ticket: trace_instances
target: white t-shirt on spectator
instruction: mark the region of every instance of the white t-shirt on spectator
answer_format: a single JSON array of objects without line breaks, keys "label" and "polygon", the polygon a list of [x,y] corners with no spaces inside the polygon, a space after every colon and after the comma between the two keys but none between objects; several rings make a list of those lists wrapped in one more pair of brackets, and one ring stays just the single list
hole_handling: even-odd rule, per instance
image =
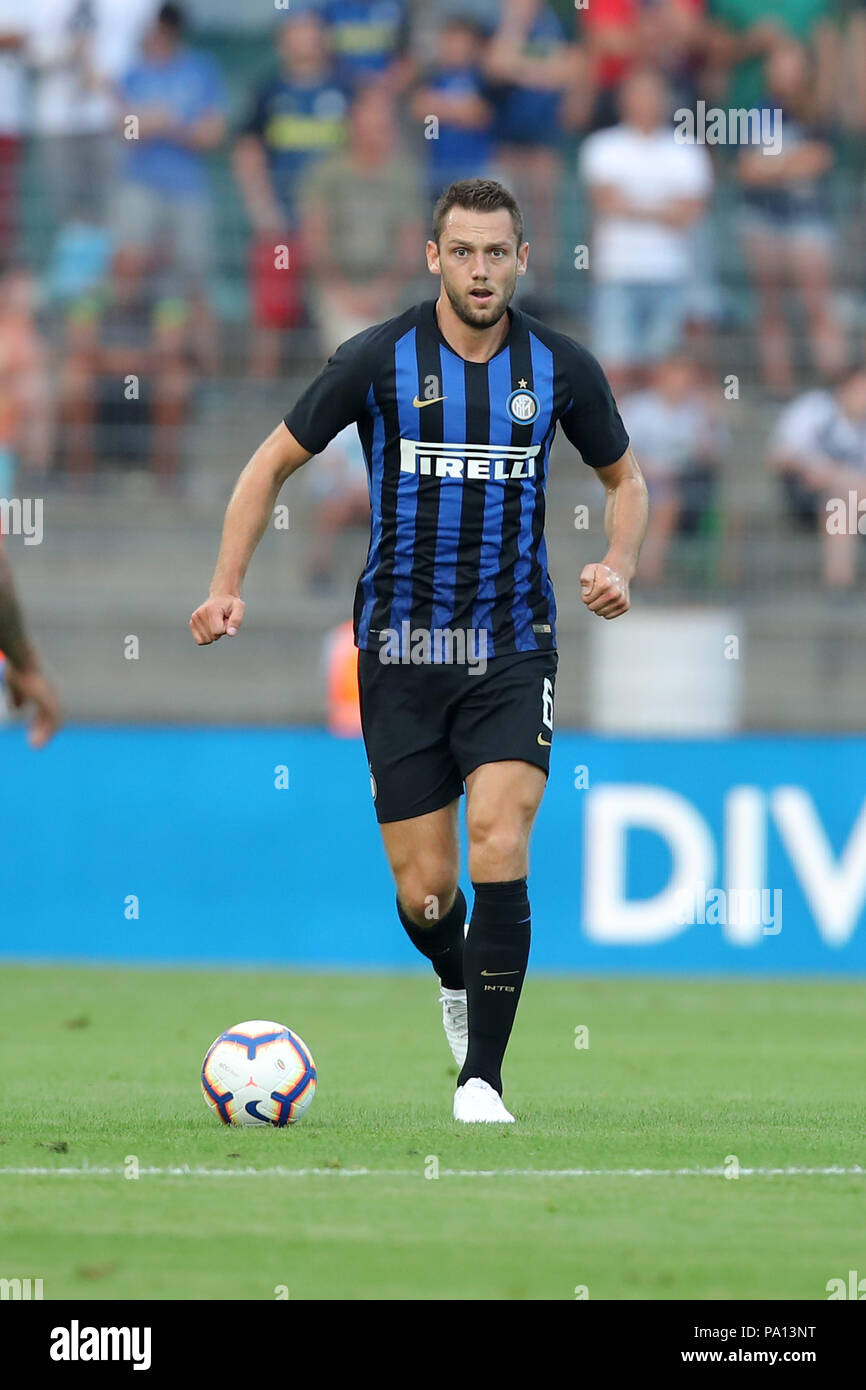
[{"label": "white t-shirt on spectator", "polygon": [[[23,46],[16,49],[0,50],[0,136],[20,136],[25,130],[26,97],[26,77],[23,59]],[[26,39],[33,7],[33,0],[0,0],[0,34],[14,34]]]},{"label": "white t-shirt on spectator", "polygon": [[638,458],[656,476],[677,476],[690,465],[717,458],[725,443],[724,433],[712,416],[705,400],[697,393],[676,404],[670,403],[653,389],[627,395],[621,404],[622,417]]},{"label": "white t-shirt on spectator", "polygon": [[795,461],[808,464],[823,456],[866,473],[866,422],[853,421],[843,414],[833,394],[825,390],[812,390],[795,399],[780,412],[770,442],[771,455],[778,459]]},{"label": "white t-shirt on spectator", "polygon": [[[663,127],[648,135],[623,124],[591,134],[584,142],[579,155],[579,172],[589,187],[610,186],[632,201],[650,210],[663,208],[675,199],[706,199],[712,189],[712,168],[708,154],[702,146],[677,144],[671,127]],[[589,264],[596,282],[666,283],[685,281],[690,275],[690,232],[647,219],[604,215],[596,219]]]},{"label": "white t-shirt on spectator", "polygon": [[117,103],[110,89],[136,61],[142,38],[158,11],[158,0],[90,0],[89,8],[94,20],[89,38],[94,73],[108,86],[86,85],[79,67],[66,59],[76,40],[76,16],[81,13],[82,0],[39,0],[30,7],[28,59],[33,75],[32,107],[34,131],[40,135],[84,134],[112,131],[117,125]]}]

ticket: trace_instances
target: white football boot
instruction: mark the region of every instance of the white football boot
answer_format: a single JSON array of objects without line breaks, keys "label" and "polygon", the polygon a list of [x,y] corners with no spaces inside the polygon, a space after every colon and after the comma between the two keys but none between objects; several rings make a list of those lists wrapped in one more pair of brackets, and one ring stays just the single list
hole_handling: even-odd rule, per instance
[{"label": "white football boot", "polygon": [[[439,1001],[442,1007],[443,1026],[448,1043],[458,1069],[462,1068],[467,1054],[468,1046],[468,1025],[467,996],[465,988],[460,990],[450,989],[440,984]],[[464,941],[468,934],[469,924],[467,921],[464,925]]]},{"label": "white football boot", "polygon": [[453,1106],[453,1119],[468,1123],[515,1123],[515,1117],[508,1112],[499,1094],[484,1079],[473,1077],[456,1089]]},{"label": "white football boot", "polygon": [[443,1026],[448,1043],[458,1068],[462,1068],[466,1057],[468,1046],[468,1029],[467,996],[465,988],[461,990],[449,989],[440,985],[440,993],[439,1000],[442,1006]]}]

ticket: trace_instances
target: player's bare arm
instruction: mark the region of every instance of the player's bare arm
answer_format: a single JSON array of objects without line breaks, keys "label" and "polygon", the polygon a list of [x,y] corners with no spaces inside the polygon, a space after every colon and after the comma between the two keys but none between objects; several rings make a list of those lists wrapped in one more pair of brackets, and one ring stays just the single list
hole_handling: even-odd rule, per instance
[{"label": "player's bare arm", "polygon": [[59,701],[55,690],[42,671],[38,651],[28,638],[8,559],[0,545],[0,649],[5,655],[8,663],[7,684],[13,706],[19,709],[31,704],[36,708],[30,734],[31,747],[42,748],[51,738],[60,725]]},{"label": "player's bare arm", "polygon": [[220,549],[208,599],[197,608],[190,620],[190,628],[197,645],[208,645],[224,635],[236,636],[243,621],[245,606],[240,596],[241,587],[251,558],[267,526],[281,488],[286,479],[311,457],[281,422],[257,449],[240,475],[226,512]]},{"label": "player's bare arm", "polygon": [[639,553],[648,523],[648,497],[646,484],[631,446],[618,461],[596,470],[606,489],[605,530],[608,541],[608,551],[601,563],[585,565],[580,577],[583,603],[596,615],[608,619],[623,615],[630,607],[629,585],[636,571]]}]

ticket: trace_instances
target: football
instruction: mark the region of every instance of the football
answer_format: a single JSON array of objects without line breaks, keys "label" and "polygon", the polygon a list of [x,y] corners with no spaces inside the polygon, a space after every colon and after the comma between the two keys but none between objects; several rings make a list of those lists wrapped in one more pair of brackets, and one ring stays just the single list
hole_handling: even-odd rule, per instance
[{"label": "football", "polygon": [[201,1077],[204,1100],[224,1124],[282,1127],[299,1120],[309,1108],[317,1089],[317,1072],[311,1053],[300,1037],[282,1024],[264,1020],[253,1020],[240,1023],[220,1034],[208,1050],[203,1063]]}]

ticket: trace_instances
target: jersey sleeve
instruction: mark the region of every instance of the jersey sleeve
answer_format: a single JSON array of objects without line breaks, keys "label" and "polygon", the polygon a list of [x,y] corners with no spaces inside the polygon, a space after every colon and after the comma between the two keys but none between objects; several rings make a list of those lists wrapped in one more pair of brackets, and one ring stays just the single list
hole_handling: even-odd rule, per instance
[{"label": "jersey sleeve", "polygon": [[571,399],[560,419],[561,426],[568,439],[581,454],[585,463],[594,468],[605,467],[622,457],[629,445],[629,439],[605,374],[594,356],[576,343],[570,343],[566,358],[566,373],[571,389]]},{"label": "jersey sleeve", "polygon": [[318,454],[346,427],[359,419],[364,412],[372,377],[362,340],[368,335],[366,331],[342,344],[329,359],[325,366],[284,417],[284,424],[305,450],[312,454]]}]

